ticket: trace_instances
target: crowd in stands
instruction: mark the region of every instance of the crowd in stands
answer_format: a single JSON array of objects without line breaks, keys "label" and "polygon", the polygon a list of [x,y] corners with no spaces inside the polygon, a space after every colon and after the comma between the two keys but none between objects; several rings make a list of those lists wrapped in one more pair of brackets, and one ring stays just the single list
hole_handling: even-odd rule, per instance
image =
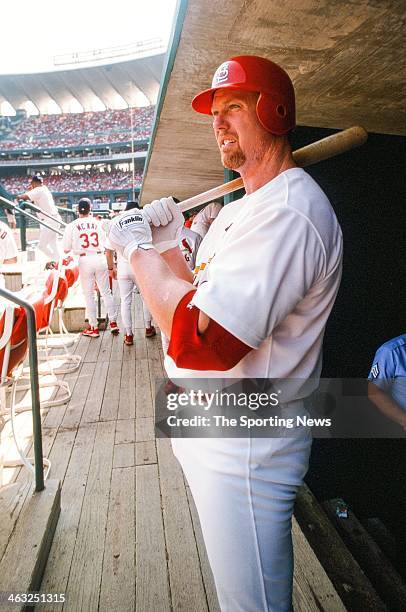
[{"label": "crowd in stands", "polygon": [[[56,174],[44,177],[44,183],[53,193],[64,192],[62,193],[89,191],[107,191],[113,189],[132,189],[132,172],[118,169],[113,169],[109,172],[100,172],[98,168],[94,168],[84,172],[68,172],[57,175]],[[0,182],[5,189],[10,193],[14,195],[20,194],[28,190],[30,186],[30,177],[26,175],[12,176],[0,178]],[[135,187],[140,187],[142,179],[142,170],[136,168],[135,175]]]},{"label": "crowd in stands", "polygon": [[127,142],[132,139],[131,122],[131,113],[133,120],[133,126],[134,140],[148,139],[151,134],[155,107],[151,106],[142,108],[66,114],[59,114],[31,116],[19,123],[12,132],[0,139],[0,150],[24,149],[73,146]]}]

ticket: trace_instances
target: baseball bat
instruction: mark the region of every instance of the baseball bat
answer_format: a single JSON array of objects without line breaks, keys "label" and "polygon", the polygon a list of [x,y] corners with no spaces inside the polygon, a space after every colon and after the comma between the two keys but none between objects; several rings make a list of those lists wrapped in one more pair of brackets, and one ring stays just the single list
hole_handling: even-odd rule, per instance
[{"label": "baseball bat", "polygon": [[[300,167],[305,167],[333,157],[363,145],[367,139],[367,131],[362,127],[358,126],[354,126],[310,144],[293,152],[293,158],[296,164]],[[188,211],[196,207],[233,192],[244,187],[242,178],[238,178],[180,202],[179,206],[182,212]]]}]

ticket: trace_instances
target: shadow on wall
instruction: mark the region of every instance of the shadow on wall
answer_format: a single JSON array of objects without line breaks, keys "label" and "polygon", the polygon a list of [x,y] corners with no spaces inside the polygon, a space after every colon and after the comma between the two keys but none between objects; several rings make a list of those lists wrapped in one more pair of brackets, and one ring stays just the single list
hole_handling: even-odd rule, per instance
[{"label": "shadow on wall", "polygon": [[[405,177],[406,137],[370,134],[367,144],[360,148],[307,169],[328,195],[342,227],[344,238],[344,262],[343,277],[339,295],[327,328],[324,346],[323,377],[367,377],[376,349],[384,342],[406,331],[406,249],[405,230],[406,226]],[[406,439],[365,439],[333,440],[314,440],[310,468],[306,480],[318,499],[344,497],[358,517],[379,516],[393,532],[397,542],[397,569],[406,577]],[[291,139],[294,149],[329,135],[332,130],[307,128],[298,128]]]},{"label": "shadow on wall", "polygon": [[[344,262],[343,277],[339,295],[327,328],[324,346],[324,362],[323,375],[329,377],[367,377],[376,350],[383,342],[404,332],[406,328],[405,304],[406,300],[406,243],[405,237],[406,217],[406,175],[404,171],[406,158],[406,138],[393,136],[370,134],[368,141],[363,147],[306,169],[326,192],[331,201],[342,228],[344,237]],[[332,130],[300,127],[293,133],[292,144],[295,149],[331,134]]]}]

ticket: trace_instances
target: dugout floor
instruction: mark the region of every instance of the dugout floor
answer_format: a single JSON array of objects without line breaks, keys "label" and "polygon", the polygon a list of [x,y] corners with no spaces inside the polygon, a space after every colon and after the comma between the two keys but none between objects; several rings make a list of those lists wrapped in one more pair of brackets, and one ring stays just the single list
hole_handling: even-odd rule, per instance
[{"label": "dugout floor", "polygon": [[[141,301],[137,294],[134,306],[136,330],[134,347],[124,347],[122,333],[116,337],[104,331],[98,340],[81,337],[74,350],[83,357],[79,370],[64,376],[73,391],[68,404],[51,408],[43,416],[43,452],[52,462],[50,478],[60,480],[62,485],[61,512],[43,578],[41,593],[66,593],[66,604],[41,605],[41,609],[91,612],[98,610],[153,612],[214,612],[219,610],[213,582],[194,504],[168,440],[155,439],[153,423],[153,391],[155,378],[163,376],[163,359],[160,336],[145,340]],[[295,571],[294,590],[295,611],[346,610],[299,528],[294,520]],[[28,489],[26,470],[19,470],[11,479]],[[13,506],[13,514],[20,512],[25,499],[20,498]]]}]

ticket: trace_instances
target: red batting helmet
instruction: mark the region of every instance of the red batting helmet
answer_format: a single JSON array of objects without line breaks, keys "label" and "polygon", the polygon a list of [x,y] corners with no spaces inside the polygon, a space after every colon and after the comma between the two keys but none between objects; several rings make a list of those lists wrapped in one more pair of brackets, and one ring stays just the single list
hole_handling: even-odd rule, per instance
[{"label": "red batting helmet", "polygon": [[282,135],[286,134],[295,127],[295,97],[293,85],[287,73],[279,66],[270,60],[255,56],[237,56],[221,64],[214,74],[211,88],[196,95],[192,101],[192,107],[198,112],[210,115],[214,92],[222,88],[255,92],[260,92],[257,104],[256,110],[259,121],[265,129],[276,135]]}]

